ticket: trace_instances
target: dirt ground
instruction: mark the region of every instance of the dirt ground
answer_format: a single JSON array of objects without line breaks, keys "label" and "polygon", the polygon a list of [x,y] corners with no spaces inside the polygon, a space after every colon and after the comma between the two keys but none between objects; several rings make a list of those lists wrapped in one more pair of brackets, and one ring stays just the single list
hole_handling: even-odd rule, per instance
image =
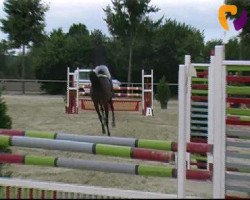
[{"label": "dirt ground", "polygon": [[[71,115],[65,114],[64,101],[63,96],[51,96],[39,95],[35,96],[17,95],[4,95],[3,97],[8,107],[8,113],[13,121],[13,129],[47,131],[53,132],[58,131],[75,134],[86,135],[101,135],[101,127],[96,113],[91,111],[82,111],[77,115]],[[122,174],[87,171],[45,167],[23,166],[12,165],[5,167],[5,170],[13,172],[12,176],[16,178],[20,178],[68,183],[124,189],[128,189],[173,194],[177,192],[177,183],[176,179],[172,179],[153,177],[145,177]],[[175,100],[170,100],[167,110],[161,110],[158,102],[154,101],[154,117],[148,117],[142,116],[141,113],[127,112],[115,112],[116,122],[116,127],[111,129],[111,136],[130,137],[144,139],[152,139],[177,141],[178,125],[178,102]],[[109,160],[114,162],[141,163],[147,163],[144,161],[100,156],[81,153],[64,152],[45,150],[22,148],[16,148],[12,148],[13,153],[54,156],[59,157],[67,157],[87,159]],[[212,198],[212,185],[210,182],[188,181],[187,188],[187,195],[192,195],[207,198]],[[156,165],[159,163],[153,162],[147,162]]]}]

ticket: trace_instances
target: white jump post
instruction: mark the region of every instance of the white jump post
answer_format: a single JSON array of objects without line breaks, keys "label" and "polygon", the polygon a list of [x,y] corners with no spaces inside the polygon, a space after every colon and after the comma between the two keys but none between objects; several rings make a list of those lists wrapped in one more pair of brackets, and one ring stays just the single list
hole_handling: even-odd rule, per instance
[{"label": "white jump post", "polygon": [[[78,113],[79,107],[79,73],[79,68],[77,68],[77,73],[71,72],[70,71],[69,66],[67,69],[67,94],[66,111],[67,113],[71,114],[75,113],[74,114]],[[72,96],[71,92],[75,92],[76,94],[76,96],[74,97]],[[76,101],[75,102],[75,105],[71,105],[72,101]],[[76,98],[74,100],[71,98]]]},{"label": "white jump post", "polygon": [[75,84],[77,89],[76,100],[77,111],[78,109],[79,111],[79,68],[77,68],[76,80]]},{"label": "white jump post", "polygon": [[[208,69],[208,130],[207,143],[213,145],[214,143],[214,137],[215,129],[216,129],[214,125],[214,105],[215,91],[214,93],[215,89],[214,79],[216,71],[215,68],[215,56],[211,56],[210,59],[210,65]],[[213,154],[212,152],[210,153],[211,152],[207,153],[207,168],[208,170],[212,170],[211,168],[213,165]]]},{"label": "white jump post", "polygon": [[186,169],[190,169],[190,153],[187,153],[186,150],[187,143],[191,142],[190,141],[190,136],[191,128],[190,130],[191,118],[190,114],[191,112],[191,89],[192,77],[196,77],[197,75],[196,71],[194,67],[191,63],[191,56],[186,54],[185,59],[185,65],[180,65],[179,68],[178,92],[179,113],[178,136],[178,161],[177,165],[178,165],[177,169],[178,169],[177,173],[178,183],[178,198],[184,198],[186,195]]},{"label": "white jump post", "polygon": [[[186,142],[189,143],[191,138],[191,114],[190,116],[191,110],[191,94],[192,86],[191,88],[192,80],[192,75],[193,75],[190,71],[191,65],[191,56],[189,55],[185,55],[185,67],[187,79],[186,82],[186,89],[187,87],[186,95],[186,99],[184,103],[185,105],[186,103],[185,124],[186,122],[185,128],[186,128],[185,132],[186,136]],[[186,162],[185,167],[187,164],[187,169],[190,169],[190,153],[186,153],[186,158],[185,160]],[[195,75],[197,74],[193,74]]]},{"label": "white jump post", "polygon": [[[153,70],[151,70],[151,74],[147,75],[146,75],[144,70],[142,70],[142,114],[146,116],[152,116],[153,114],[153,109],[154,111],[153,104],[153,99],[154,97],[153,98],[154,91],[153,93],[154,89],[153,90],[154,83],[153,74]],[[146,102],[145,101],[146,97],[145,99],[146,94],[151,94],[151,98],[150,102],[151,101],[150,105],[147,105],[147,108],[145,105]],[[145,79],[150,79],[150,83],[149,83],[146,82]],[[145,87],[147,83],[148,85],[149,84],[150,88]]]},{"label": "white jump post", "polygon": [[212,69],[216,72],[212,72],[214,79],[213,85],[214,89],[213,91],[215,95],[213,95],[213,101],[209,102],[209,106],[213,105],[213,118],[209,124],[210,126],[212,122],[214,128],[212,133],[209,133],[214,136],[213,141],[214,146],[213,151],[213,159],[214,157],[213,164],[213,198],[225,198],[225,155],[226,147],[225,149],[226,133],[226,104],[225,106],[226,98],[226,69],[224,64],[223,66],[223,61],[225,57],[224,46],[215,46],[215,59],[213,65],[211,65]]},{"label": "white jump post", "polygon": [[179,65],[178,95],[179,114],[178,117],[178,151],[177,170],[177,174],[178,198],[185,198],[186,194],[186,139],[186,130],[187,132],[186,124],[187,126],[186,119],[186,111],[187,111],[186,107],[187,89],[186,84],[187,86],[187,81],[186,66],[184,65]]}]

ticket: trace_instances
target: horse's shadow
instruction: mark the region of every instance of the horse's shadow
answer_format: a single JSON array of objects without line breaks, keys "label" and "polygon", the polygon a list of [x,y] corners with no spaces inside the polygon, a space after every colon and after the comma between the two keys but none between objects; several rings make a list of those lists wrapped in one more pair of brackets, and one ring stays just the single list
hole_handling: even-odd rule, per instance
[{"label": "horse's shadow", "polygon": [[90,73],[89,77],[91,82],[90,95],[92,100],[94,104],[95,109],[98,115],[102,128],[102,133],[106,135],[105,125],[106,123],[106,127],[108,135],[109,137],[110,135],[109,122],[109,106],[110,106],[112,113],[112,124],[113,128],[115,126],[115,122],[114,109],[112,97],[112,84],[111,82],[105,74],[100,71],[98,75],[97,75],[94,71]]}]

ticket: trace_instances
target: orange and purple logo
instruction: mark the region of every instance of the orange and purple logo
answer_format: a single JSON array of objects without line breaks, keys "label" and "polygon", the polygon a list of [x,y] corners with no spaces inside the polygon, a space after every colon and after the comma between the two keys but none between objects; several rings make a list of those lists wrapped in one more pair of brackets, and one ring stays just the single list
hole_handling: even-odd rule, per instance
[{"label": "orange and purple logo", "polygon": [[[226,15],[229,13],[232,15],[236,15],[238,13],[238,9],[237,6],[233,5],[222,5],[219,10],[219,21],[221,25],[225,30],[229,31],[229,28]],[[247,11],[244,7],[242,11],[242,12],[239,18],[235,19],[233,22],[235,30],[238,31],[240,30],[246,25],[247,21]]]}]

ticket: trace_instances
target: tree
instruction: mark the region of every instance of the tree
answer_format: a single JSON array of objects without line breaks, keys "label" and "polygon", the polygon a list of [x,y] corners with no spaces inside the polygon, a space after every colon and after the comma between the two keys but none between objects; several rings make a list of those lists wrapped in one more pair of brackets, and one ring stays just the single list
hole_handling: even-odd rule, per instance
[{"label": "tree", "polygon": [[104,10],[106,14],[106,18],[105,20],[108,25],[109,30],[112,35],[119,38],[129,50],[128,51],[129,56],[128,63],[128,76],[127,80],[129,84],[131,81],[131,75],[133,56],[133,52],[135,43],[140,29],[143,22],[147,19],[150,19],[147,17],[148,13],[157,12],[159,9],[153,6],[150,6],[149,4],[151,0],[112,0],[113,8],[107,6]]},{"label": "tree", "polygon": [[157,84],[157,88],[156,99],[160,102],[161,108],[162,109],[167,109],[168,102],[170,98],[171,94],[169,86],[167,82],[166,83],[166,79],[164,75],[160,80],[158,86]]},{"label": "tree", "polygon": [[92,44],[93,42],[92,46],[94,47],[93,52],[93,57],[94,65],[96,66],[101,65],[105,65],[107,64],[106,57],[106,49],[105,47],[106,39],[105,37],[100,30],[94,30],[91,34]]},{"label": "tree", "polygon": [[0,90],[0,128],[9,129],[10,129],[12,125],[12,121],[10,117],[7,114],[7,106],[2,97],[1,96],[1,88]]},{"label": "tree", "polygon": [[73,24],[70,28],[68,34],[70,36],[78,36],[87,35],[87,36],[89,35],[89,31],[88,31],[86,26],[84,24],[78,23],[80,24]]},{"label": "tree", "polygon": [[159,81],[164,74],[168,83],[176,83],[178,79],[178,72],[179,64],[184,63],[184,55],[191,55],[194,62],[202,62],[202,54],[204,46],[204,37],[202,33],[198,30],[194,28],[183,23],[179,23],[174,20],[169,19],[156,30],[153,43],[152,50],[153,55],[151,61],[152,66],[155,66],[155,73],[154,80]]},{"label": "tree", "polygon": [[0,78],[7,78],[6,75],[7,75],[8,67],[8,61],[11,56],[12,58],[12,52],[8,52],[8,42],[6,40],[2,40],[1,42],[0,40]]},{"label": "tree", "polygon": [[65,50],[69,55],[69,59],[70,67],[76,68],[77,67],[85,67],[93,64],[92,51],[93,47],[92,46],[89,32],[86,27],[85,25],[80,23],[81,24],[74,24],[69,28],[69,32],[67,33],[65,38],[66,42],[65,46]]},{"label": "tree", "polygon": [[[10,117],[7,114],[7,106],[2,97],[1,96],[1,87],[0,89],[0,128],[5,129],[11,129],[12,125],[12,121]],[[9,172],[3,172],[2,169],[3,164],[0,163],[0,176],[3,177],[7,177],[8,175],[8,177],[12,174]],[[12,153],[11,152],[11,151],[8,147],[2,146],[0,146],[0,152]]]},{"label": "tree", "polygon": [[58,83],[42,83],[42,89],[51,94],[63,94],[66,90],[66,84],[60,82],[67,79],[67,67],[70,67],[71,71],[79,67],[88,67],[93,66],[93,50],[94,48],[92,44],[91,38],[88,31],[84,30],[85,25],[81,24],[78,25],[72,25],[70,28],[68,33],[64,33],[61,28],[52,31],[52,32],[47,38],[42,45],[33,47],[31,50],[32,64],[34,68],[36,74],[36,78],[43,80],[58,80]]},{"label": "tree", "polygon": [[[32,48],[32,61],[37,78],[41,80],[66,80],[67,66],[69,66],[70,61],[71,57],[70,56],[66,49],[67,42],[65,33],[61,30],[63,29],[54,30],[47,39],[42,46]],[[53,83],[47,82],[49,83],[42,83],[41,89],[46,91],[50,94],[62,94],[66,88],[66,85],[59,83]]]},{"label": "tree", "polygon": [[6,68],[6,58],[5,54],[7,51],[7,47],[6,42],[2,40],[1,42],[0,40],[0,64],[1,62],[0,67],[0,77],[1,79],[4,75],[4,72]]},{"label": "tree", "polygon": [[222,45],[223,43],[224,42],[220,39],[213,39],[211,40],[206,42],[203,53],[204,58],[204,62],[210,62],[210,55],[211,57],[214,53],[214,49],[216,45]]},{"label": "tree", "polygon": [[250,60],[250,33],[242,35],[240,35],[241,40],[240,43],[240,59],[246,60]]},{"label": "tree", "polygon": [[119,78],[120,81],[125,82],[126,82],[127,78],[127,65],[126,52],[124,51],[124,47],[121,41],[115,38],[107,38],[106,49],[106,57],[109,68],[111,71],[112,76]]},{"label": "tree", "polygon": [[225,46],[225,54],[226,54],[225,56],[227,60],[239,60],[241,56],[240,55],[240,43],[237,37],[234,37],[229,40]]},{"label": "tree", "polygon": [[[141,26],[140,35],[137,40],[135,44],[134,51],[134,63],[132,76],[133,80],[140,80],[141,78],[141,71],[142,69],[146,70],[157,69],[158,66],[155,65],[155,60],[157,60],[157,54],[155,54],[154,41],[157,31],[161,26],[161,21],[155,22],[149,19],[150,20],[145,20]],[[158,74],[157,70],[156,71]]]},{"label": "tree", "polygon": [[[48,6],[41,3],[41,0],[4,0],[4,10],[6,14],[6,19],[2,19],[0,20],[2,24],[1,29],[4,33],[8,34],[8,38],[13,48],[18,48],[22,47],[22,54],[23,58],[22,65],[22,79],[25,79],[25,60],[26,48],[31,42],[35,43],[39,41],[43,37],[44,27],[45,27],[44,18],[45,12],[48,10]],[[23,81],[23,94],[25,90]]]},{"label": "tree", "polygon": [[1,42],[0,40],[0,54],[6,54],[8,49],[8,45],[6,40],[2,40]]}]

